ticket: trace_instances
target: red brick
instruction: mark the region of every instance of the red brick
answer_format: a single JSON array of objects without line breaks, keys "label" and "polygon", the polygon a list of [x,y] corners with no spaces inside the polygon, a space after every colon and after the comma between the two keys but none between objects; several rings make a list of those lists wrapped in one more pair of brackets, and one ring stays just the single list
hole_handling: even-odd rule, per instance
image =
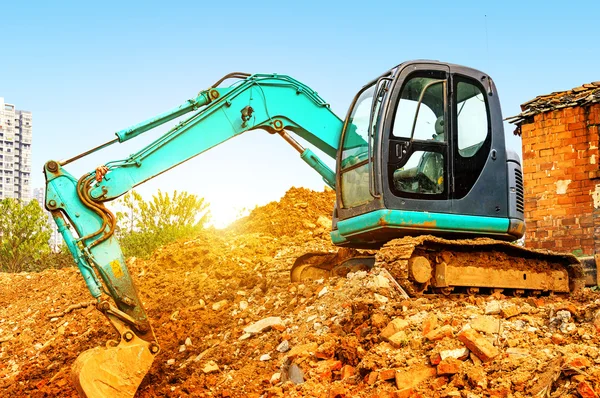
[{"label": "red brick", "polygon": [[584,368],[586,368],[590,366],[590,362],[586,357],[580,356],[575,356],[568,358],[565,362],[565,366],[568,367],[579,369]]},{"label": "red brick", "polygon": [[331,380],[333,372],[342,369],[342,365],[341,361],[337,360],[324,360],[326,361],[321,361],[317,363],[316,372],[321,380]]},{"label": "red brick", "polygon": [[460,341],[480,359],[484,362],[488,362],[500,354],[499,350],[495,347],[486,339],[482,335],[476,331],[472,329],[466,329],[458,335],[458,340]]},{"label": "red brick", "polygon": [[355,368],[352,366],[348,365],[345,365],[341,368],[340,373],[341,379],[344,380],[354,376],[355,374]]},{"label": "red brick", "polygon": [[432,367],[417,366],[403,371],[398,371],[396,374],[396,385],[399,390],[412,389],[419,385],[422,382],[437,375],[436,368]]},{"label": "red brick", "polygon": [[453,358],[447,358],[441,361],[437,367],[437,375],[450,375],[455,374],[459,372],[463,361]]},{"label": "red brick", "polygon": [[380,381],[383,381],[395,379],[396,371],[397,373],[396,369],[385,369],[387,370],[383,370],[379,371],[379,377],[378,377]]},{"label": "red brick", "polygon": [[399,318],[395,318],[381,331],[380,336],[386,340],[398,332],[403,330],[407,328],[409,324],[406,320]]},{"label": "red brick", "polygon": [[434,315],[430,315],[423,321],[422,330],[422,335],[425,336],[437,327],[438,322],[438,318]]},{"label": "red brick", "polygon": [[365,378],[365,382],[369,385],[373,385],[377,382],[378,378],[378,372],[376,371],[372,371],[374,372],[370,372]]},{"label": "red brick", "polygon": [[435,366],[439,364],[441,361],[441,357],[439,353],[435,353],[430,356],[430,363]]},{"label": "red brick", "polygon": [[578,384],[577,389],[582,398],[597,398],[598,396],[592,388],[587,382],[583,381]]},{"label": "red brick", "polygon": [[441,377],[437,377],[436,379],[432,381],[431,386],[432,387],[435,389],[440,389],[445,386],[448,382],[448,378],[445,376],[439,376]]},{"label": "red brick", "polygon": [[576,123],[570,123],[567,125],[567,129],[573,131],[571,130],[584,129],[586,128],[586,124],[583,122],[578,122]]}]

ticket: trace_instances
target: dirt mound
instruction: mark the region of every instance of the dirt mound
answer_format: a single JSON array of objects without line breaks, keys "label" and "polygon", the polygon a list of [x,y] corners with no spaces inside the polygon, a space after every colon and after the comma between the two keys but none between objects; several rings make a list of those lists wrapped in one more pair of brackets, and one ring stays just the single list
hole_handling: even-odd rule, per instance
[{"label": "dirt mound", "polygon": [[333,211],[335,199],[335,191],[327,188],[322,192],[317,192],[304,188],[292,188],[278,201],[272,202],[264,206],[255,208],[248,216],[234,223],[229,229],[238,233],[262,233],[277,236],[295,236],[299,230],[330,229],[331,227],[331,215]]},{"label": "dirt mound", "polygon": [[[306,252],[334,250],[325,228],[314,221],[330,215],[334,193],[292,189],[282,200],[254,210],[250,216],[225,230],[207,230],[191,240],[177,242],[159,249],[149,260],[131,259],[127,261],[162,348],[136,396],[141,397],[283,397],[467,397],[594,396],[600,379],[598,335],[600,299],[589,289],[577,297],[507,298],[499,294],[488,297],[426,297],[403,300],[383,269],[353,273],[344,278],[289,284],[289,270],[295,259]],[[79,353],[115,337],[109,323],[89,303],[91,299],[76,268],[32,274],[0,274],[0,397],[71,397],[76,395],[68,376],[70,366]],[[66,314],[56,314],[79,302],[85,306]]]}]

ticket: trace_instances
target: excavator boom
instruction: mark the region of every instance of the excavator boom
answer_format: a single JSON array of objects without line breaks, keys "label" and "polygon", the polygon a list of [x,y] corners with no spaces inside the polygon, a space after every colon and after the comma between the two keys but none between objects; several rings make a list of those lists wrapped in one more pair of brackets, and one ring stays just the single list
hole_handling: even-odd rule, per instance
[{"label": "excavator boom", "polygon": [[[46,207],[51,213],[91,293],[98,301],[98,308],[111,322],[119,334],[119,342],[117,346],[86,353],[79,358],[75,366],[75,382],[81,394],[89,397],[106,395],[98,392],[110,386],[109,390],[119,391],[128,397],[134,392],[159,350],[153,331],[129,273],[119,244],[114,235],[117,220],[104,203],[117,198],[142,183],[213,147],[249,130],[262,129],[272,134],[279,134],[299,152],[302,159],[320,174],[328,185],[335,188],[335,173],[308,148],[304,148],[286,132],[291,131],[311,143],[327,155],[336,158],[343,122],[330,109],[328,104],[307,86],[287,76],[270,74],[247,75],[238,73],[229,75],[224,78],[238,78],[237,82],[228,87],[220,87],[216,84],[183,104],[151,119],[116,133],[117,138],[88,152],[84,155],[118,142],[123,142],[187,113],[193,113],[152,143],[126,159],[109,162],[78,179],[67,172],[63,166],[83,156],[79,155],[62,162],[48,161],[44,169],[46,180]],[[133,353],[139,360],[138,366],[123,367],[124,358],[131,358]],[[361,144],[361,138],[356,135],[357,145]]]}]

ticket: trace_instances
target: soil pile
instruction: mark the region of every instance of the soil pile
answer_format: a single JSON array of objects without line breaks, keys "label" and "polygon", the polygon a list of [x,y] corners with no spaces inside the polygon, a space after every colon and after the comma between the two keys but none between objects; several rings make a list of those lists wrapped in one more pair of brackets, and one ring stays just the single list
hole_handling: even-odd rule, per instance
[{"label": "soil pile", "polygon": [[[280,201],[258,208],[226,230],[207,230],[192,240],[182,241],[163,247],[146,260],[132,258],[127,261],[162,349],[139,389],[137,397],[281,397],[465,397],[596,396],[600,391],[599,319],[600,300],[596,293],[589,290],[572,297],[509,298],[497,293],[491,296],[458,296],[403,299],[383,269],[350,273],[347,277],[293,284],[289,282],[289,270],[296,258],[308,252],[336,250],[329,241],[330,216],[335,194],[293,188]],[[65,397],[76,396],[69,378],[70,366],[79,353],[115,337],[110,324],[89,303],[91,299],[76,268],[28,274],[0,274],[0,396]],[[82,303],[83,307],[61,315],[70,305]]]}]

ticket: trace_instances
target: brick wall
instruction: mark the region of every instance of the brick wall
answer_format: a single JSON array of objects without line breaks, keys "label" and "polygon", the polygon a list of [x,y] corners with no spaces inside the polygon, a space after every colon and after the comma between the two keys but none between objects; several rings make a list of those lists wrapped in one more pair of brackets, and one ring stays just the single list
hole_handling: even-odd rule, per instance
[{"label": "brick wall", "polygon": [[526,246],[532,248],[541,248],[564,252],[576,252],[586,254],[600,253],[600,154],[599,149],[600,103],[585,107],[565,108],[536,115],[532,123],[522,123],[523,166],[525,197],[525,217],[527,226]]}]

